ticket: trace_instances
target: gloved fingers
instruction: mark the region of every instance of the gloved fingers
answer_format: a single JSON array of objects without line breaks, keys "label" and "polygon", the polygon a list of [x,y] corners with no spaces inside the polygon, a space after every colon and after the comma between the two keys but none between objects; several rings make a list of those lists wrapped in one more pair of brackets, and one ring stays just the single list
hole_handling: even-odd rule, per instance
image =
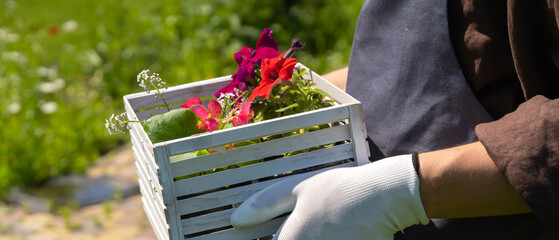
[{"label": "gloved fingers", "polygon": [[278,240],[279,236],[279,234],[282,230],[284,226],[289,219],[289,216],[282,224],[278,230],[274,235],[272,240]]},{"label": "gloved fingers", "polygon": [[284,180],[271,185],[263,189],[250,197],[237,208],[233,212],[230,219],[233,226],[237,228],[249,227],[267,221],[284,213],[293,211],[297,200],[293,189],[301,182],[308,178],[317,174],[317,172],[313,172],[309,173],[301,174],[291,176]]},{"label": "gloved fingers", "polygon": [[274,236],[272,240],[295,240],[300,238],[296,238],[297,236],[298,229],[294,229],[294,227],[304,227],[304,223],[299,222],[296,215],[297,213],[295,212],[289,216],[282,224]]}]

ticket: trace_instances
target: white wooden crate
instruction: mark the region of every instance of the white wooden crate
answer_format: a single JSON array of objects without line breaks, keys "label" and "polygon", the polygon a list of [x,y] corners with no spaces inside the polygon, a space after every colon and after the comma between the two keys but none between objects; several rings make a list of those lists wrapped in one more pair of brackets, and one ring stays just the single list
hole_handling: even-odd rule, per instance
[{"label": "white wooden crate", "polygon": [[[159,239],[210,239],[214,240],[253,239],[273,235],[286,217],[284,216],[248,229],[234,229],[229,222],[229,217],[236,206],[258,191],[274,183],[299,172],[365,164],[369,156],[360,102],[345,93],[309,69],[310,75],[304,76],[311,79],[321,89],[327,92],[337,104],[331,107],[193,136],[154,144],[149,139],[140,123],[132,123],[130,132],[142,196],[144,210],[156,234]],[[230,82],[230,75],[219,78],[191,83],[169,88],[162,94],[168,103],[183,102],[192,97],[210,96]],[[138,93],[125,96],[124,102],[128,118],[132,120],[143,120],[168,110],[152,108],[161,105],[161,99],[154,99],[154,94]],[[328,123],[331,127],[296,135],[281,138],[193,158],[182,159],[185,153],[218,146],[275,135],[315,126]],[[260,159],[266,159],[264,162],[181,180],[182,176]],[[287,153],[332,143],[336,145],[286,157],[281,157]]]}]

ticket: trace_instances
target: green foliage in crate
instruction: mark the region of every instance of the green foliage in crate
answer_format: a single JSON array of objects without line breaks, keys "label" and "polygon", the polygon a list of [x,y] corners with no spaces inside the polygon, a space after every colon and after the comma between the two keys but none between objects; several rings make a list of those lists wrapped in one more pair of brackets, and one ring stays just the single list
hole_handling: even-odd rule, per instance
[{"label": "green foliage in crate", "polygon": [[305,68],[295,68],[291,81],[285,84],[278,84],[273,88],[269,99],[265,101],[255,101],[251,106],[257,115],[255,118],[255,122],[271,119],[314,110],[326,107],[333,106],[333,102],[327,98],[328,94],[320,89],[314,88],[315,84],[308,79],[302,77],[308,74]]},{"label": "green foliage in crate", "polygon": [[304,52],[298,53],[299,60],[318,72],[323,73],[346,65],[357,18],[362,1],[327,0],[321,1],[191,0],[187,1],[171,0],[161,1],[139,0],[55,0],[49,1],[5,0],[0,2],[0,151],[0,195],[4,195],[10,186],[36,184],[63,173],[83,171],[102,154],[130,140],[126,135],[116,136],[107,134],[102,123],[112,112],[123,112],[122,95],[141,91],[136,82],[136,76],[143,68],[158,72],[169,86],[235,73],[237,65],[231,56],[244,45],[253,45],[264,26],[273,29],[281,49],[287,49],[292,37],[302,38],[307,45]]}]

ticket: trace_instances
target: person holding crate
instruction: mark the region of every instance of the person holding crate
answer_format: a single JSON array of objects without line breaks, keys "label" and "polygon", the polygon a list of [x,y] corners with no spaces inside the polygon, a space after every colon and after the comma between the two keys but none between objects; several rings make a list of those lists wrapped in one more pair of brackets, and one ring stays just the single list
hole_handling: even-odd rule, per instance
[{"label": "person holding crate", "polygon": [[362,102],[372,163],[357,167],[336,169],[313,175],[303,174],[273,185],[254,195],[233,212],[231,220],[235,227],[247,226],[265,221],[286,212],[293,211],[276,235],[277,239],[559,239],[559,1],[477,1],[473,0],[429,1],[402,1],[372,0],[364,2],[356,29],[349,67],[323,76],[344,90],[347,84],[347,92]]}]

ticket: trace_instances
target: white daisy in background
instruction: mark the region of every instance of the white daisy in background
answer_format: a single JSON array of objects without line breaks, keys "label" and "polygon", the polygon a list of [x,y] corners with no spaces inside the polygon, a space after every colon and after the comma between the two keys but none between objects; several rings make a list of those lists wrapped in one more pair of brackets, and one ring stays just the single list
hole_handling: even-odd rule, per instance
[{"label": "white daisy in background", "polygon": [[100,52],[106,52],[108,50],[108,46],[107,44],[103,42],[99,42],[96,47],[96,49]]},{"label": "white daisy in background", "polygon": [[6,60],[7,61],[12,61],[21,64],[23,64],[27,62],[27,57],[23,54],[17,51],[7,51],[2,53],[2,59]]},{"label": "white daisy in background", "polygon": [[76,30],[78,26],[78,25],[77,21],[73,20],[69,20],[65,22],[64,22],[61,27],[64,32],[72,32]]},{"label": "white daisy in background", "polygon": [[59,78],[51,82],[42,82],[38,85],[39,91],[43,92],[44,93],[53,93],[61,89],[65,86],[65,82],[63,79]]},{"label": "white daisy in background", "polygon": [[21,109],[21,104],[18,102],[13,102],[8,105],[8,112],[11,114],[15,114],[19,113],[19,112]]},{"label": "white daisy in background", "polygon": [[54,79],[57,75],[58,73],[56,68],[51,68],[42,66],[37,69],[37,72],[40,77],[44,77],[50,79]]},{"label": "white daisy in background", "polygon": [[50,101],[45,103],[40,106],[40,110],[45,114],[51,114],[57,111],[58,109],[58,105],[57,103],[53,101]]},{"label": "white daisy in background", "polygon": [[9,29],[4,28],[0,28],[0,41],[6,42],[7,43],[11,43],[19,41],[20,37],[17,33],[13,33],[8,30]]},{"label": "white daisy in background", "polygon": [[95,50],[91,49],[90,49],[86,51],[84,57],[87,62],[88,63],[92,66],[96,67],[101,65],[102,64],[102,60]]}]

